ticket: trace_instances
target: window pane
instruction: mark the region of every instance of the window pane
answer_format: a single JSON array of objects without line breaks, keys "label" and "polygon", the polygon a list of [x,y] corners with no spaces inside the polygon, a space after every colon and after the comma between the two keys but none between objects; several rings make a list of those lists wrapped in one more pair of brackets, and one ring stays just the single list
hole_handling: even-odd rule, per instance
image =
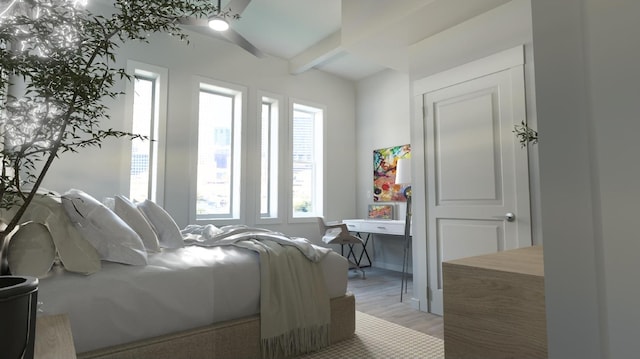
[{"label": "window pane", "polygon": [[262,106],[261,131],[261,176],[260,199],[260,207],[261,217],[270,217],[270,181],[271,175],[270,171],[271,165],[271,155],[270,150],[271,144],[270,140],[271,116],[271,103],[263,103]]},{"label": "window pane", "polygon": [[280,100],[270,97],[264,96],[262,97],[260,125],[260,161],[261,159],[260,168],[261,172],[260,183],[260,207],[259,220],[271,220],[279,218],[279,213],[278,209],[279,203],[279,197],[278,187],[280,182],[278,177],[279,171],[279,163],[280,147],[284,147],[279,142],[279,125],[280,117],[279,112],[280,104]]},{"label": "window pane", "polygon": [[[129,196],[132,200],[139,201],[143,201],[149,198],[150,192],[150,184],[152,153],[151,141],[137,139],[132,141],[132,146],[130,176],[130,192]],[[151,79],[136,77],[134,83],[134,100],[132,132],[138,134],[151,138],[154,118],[155,86],[155,80]]]},{"label": "window pane", "polygon": [[322,134],[321,130],[322,110],[301,106],[294,105],[293,118],[293,154],[292,169],[293,173],[292,192],[293,217],[310,217],[320,215],[320,203],[322,191],[321,167],[322,163]]},{"label": "window pane", "polygon": [[198,141],[197,184],[197,196],[196,213],[198,219],[221,217],[227,217],[231,215],[233,152],[232,148],[233,128],[233,110],[234,100],[232,96],[205,91],[200,91]]}]

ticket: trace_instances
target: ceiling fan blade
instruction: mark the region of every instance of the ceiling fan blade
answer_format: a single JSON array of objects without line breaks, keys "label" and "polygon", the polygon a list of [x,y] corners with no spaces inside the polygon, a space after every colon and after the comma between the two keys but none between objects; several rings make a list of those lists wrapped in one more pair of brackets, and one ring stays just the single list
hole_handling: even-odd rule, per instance
[{"label": "ceiling fan blade", "polygon": [[230,12],[234,14],[240,15],[245,9],[252,0],[232,0],[220,11],[223,13]]},{"label": "ceiling fan blade", "polygon": [[179,19],[178,18],[178,23],[182,25],[197,26],[208,26],[208,19],[204,18],[187,17],[183,17]]},{"label": "ceiling fan blade", "polygon": [[266,56],[265,54],[253,45],[241,35],[234,30],[230,28],[229,29],[219,34],[228,40],[236,44],[257,57],[262,58]]},{"label": "ceiling fan blade", "polygon": [[266,57],[266,55],[238,33],[231,29],[229,29],[223,32],[219,32],[211,30],[208,26],[186,26],[185,29],[192,31],[211,37],[226,41],[234,44],[242,48],[257,57],[262,58]]}]

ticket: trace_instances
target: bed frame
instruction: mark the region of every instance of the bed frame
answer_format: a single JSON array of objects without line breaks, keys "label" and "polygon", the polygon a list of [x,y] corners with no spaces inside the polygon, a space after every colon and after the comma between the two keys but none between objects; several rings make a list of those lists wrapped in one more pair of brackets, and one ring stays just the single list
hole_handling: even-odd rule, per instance
[{"label": "bed frame", "polygon": [[[209,326],[130,343],[78,354],[78,359],[172,359],[179,358],[200,359],[223,358],[260,358],[260,319],[258,314],[250,317],[218,323]],[[352,337],[355,331],[355,299],[352,293],[347,293],[345,296],[331,299],[331,321],[330,336],[332,344]]]}]

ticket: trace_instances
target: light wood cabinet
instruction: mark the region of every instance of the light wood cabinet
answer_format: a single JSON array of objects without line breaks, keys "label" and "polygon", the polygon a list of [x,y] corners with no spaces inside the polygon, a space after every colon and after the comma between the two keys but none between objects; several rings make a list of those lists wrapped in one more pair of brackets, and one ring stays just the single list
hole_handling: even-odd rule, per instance
[{"label": "light wood cabinet", "polygon": [[541,245],[456,260],[443,263],[443,288],[445,357],[449,359],[468,358],[480,359],[485,358],[497,359],[506,358],[547,358],[546,319],[544,285],[543,254]]},{"label": "light wood cabinet", "polygon": [[53,315],[49,316],[41,316],[37,318],[36,325],[35,350],[35,359],[76,359],[76,354],[68,318],[66,315]]}]

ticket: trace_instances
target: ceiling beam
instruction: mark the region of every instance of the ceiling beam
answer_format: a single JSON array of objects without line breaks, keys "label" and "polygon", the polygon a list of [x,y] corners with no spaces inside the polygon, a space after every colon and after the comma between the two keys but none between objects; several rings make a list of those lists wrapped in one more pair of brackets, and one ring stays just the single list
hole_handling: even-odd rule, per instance
[{"label": "ceiling beam", "polygon": [[289,60],[289,72],[295,75],[299,74],[327,61],[336,56],[340,55],[344,50],[342,44],[341,31],[338,30],[300,53]]}]

